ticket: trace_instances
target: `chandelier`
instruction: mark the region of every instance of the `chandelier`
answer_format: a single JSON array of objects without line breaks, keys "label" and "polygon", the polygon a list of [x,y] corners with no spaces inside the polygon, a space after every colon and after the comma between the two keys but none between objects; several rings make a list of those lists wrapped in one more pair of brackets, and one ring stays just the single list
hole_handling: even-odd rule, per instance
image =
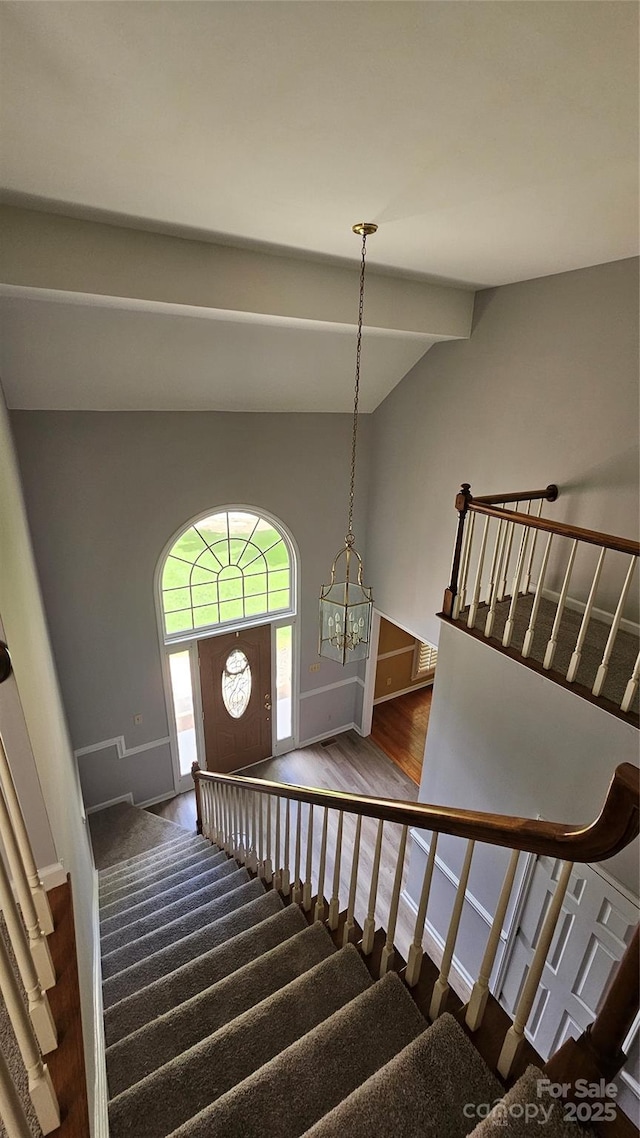
[{"label": "chandelier", "polygon": [[[371,588],[363,584],[363,566],[362,559],[356,548],[353,530],[353,513],[356,467],[357,429],[365,281],[366,239],[377,231],[377,224],[361,222],[352,227],[353,232],[362,237],[358,323],[357,331],[350,483],[348,503],[348,520],[344,546],[338,552],[332,564],[329,584],[321,587],[320,606],[319,655],[343,664],[366,659],[369,653],[373,600]],[[336,580],[339,566],[342,579]]]}]

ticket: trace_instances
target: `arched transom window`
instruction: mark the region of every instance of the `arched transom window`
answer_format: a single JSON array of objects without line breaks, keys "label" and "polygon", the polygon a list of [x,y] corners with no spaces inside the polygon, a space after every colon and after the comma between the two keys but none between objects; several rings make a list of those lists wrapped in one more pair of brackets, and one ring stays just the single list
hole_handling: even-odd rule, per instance
[{"label": "arched transom window", "polygon": [[161,582],[162,605],[165,636],[169,637],[226,623],[252,619],[261,615],[291,611],[293,606],[291,553],[287,541],[272,521],[252,513],[238,510],[224,510],[200,520],[184,531],[171,548],[164,564]]}]

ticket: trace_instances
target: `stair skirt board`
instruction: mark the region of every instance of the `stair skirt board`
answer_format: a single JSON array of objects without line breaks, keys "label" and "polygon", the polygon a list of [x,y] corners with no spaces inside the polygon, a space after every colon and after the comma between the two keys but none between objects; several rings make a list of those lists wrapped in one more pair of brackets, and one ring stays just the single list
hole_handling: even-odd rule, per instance
[{"label": "stair skirt board", "polygon": [[[298,905],[289,904],[203,838],[186,835],[131,859],[100,874],[103,995],[111,1138],[343,1138],[373,1138],[381,1134],[407,1138],[526,1138],[523,1123],[480,1117],[473,1106],[499,1101],[503,1090],[457,1022],[446,1013],[429,1027],[400,977],[393,971],[375,982],[353,944],[337,950],[324,925],[309,923]],[[505,1097],[506,1104],[536,1101],[538,1070],[531,1067]],[[575,1138],[575,1131],[556,1110],[543,1130],[547,1138]]]}]

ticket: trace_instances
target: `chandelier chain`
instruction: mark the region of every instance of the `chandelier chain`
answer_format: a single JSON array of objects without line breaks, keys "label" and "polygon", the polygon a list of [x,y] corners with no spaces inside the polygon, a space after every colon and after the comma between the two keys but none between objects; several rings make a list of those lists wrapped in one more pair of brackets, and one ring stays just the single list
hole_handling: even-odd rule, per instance
[{"label": "chandelier chain", "polygon": [[353,531],[353,513],[355,489],[356,461],[360,375],[362,336],[364,302],[365,280],[366,242],[367,233],[363,232],[362,237],[360,279],[359,302],[355,374],[351,461],[349,501],[347,534],[345,540],[348,547],[352,546],[356,540]]}]

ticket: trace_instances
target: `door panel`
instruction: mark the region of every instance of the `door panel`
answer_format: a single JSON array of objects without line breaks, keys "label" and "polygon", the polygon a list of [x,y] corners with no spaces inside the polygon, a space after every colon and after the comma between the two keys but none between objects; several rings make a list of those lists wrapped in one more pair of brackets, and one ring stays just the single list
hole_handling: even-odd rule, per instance
[{"label": "door panel", "polygon": [[266,625],[197,641],[198,647],[207,769],[222,772],[232,772],[271,756],[272,751],[271,706],[271,625]]}]

